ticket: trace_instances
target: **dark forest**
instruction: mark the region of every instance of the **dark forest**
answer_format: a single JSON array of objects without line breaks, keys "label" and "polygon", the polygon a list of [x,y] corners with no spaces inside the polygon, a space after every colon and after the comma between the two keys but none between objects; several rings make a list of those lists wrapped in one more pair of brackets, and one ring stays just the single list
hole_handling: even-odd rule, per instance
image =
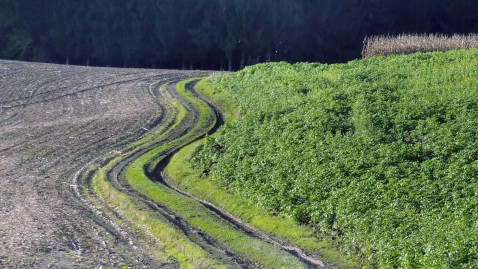
[{"label": "dark forest", "polygon": [[0,0],[0,58],[6,59],[100,66],[162,68],[235,70],[250,64],[269,61],[310,61],[328,63],[343,62],[360,57],[363,39],[367,36],[406,33],[440,33],[447,34],[476,32],[478,28],[478,1],[472,0],[368,0],[298,0],[110,0]]}]

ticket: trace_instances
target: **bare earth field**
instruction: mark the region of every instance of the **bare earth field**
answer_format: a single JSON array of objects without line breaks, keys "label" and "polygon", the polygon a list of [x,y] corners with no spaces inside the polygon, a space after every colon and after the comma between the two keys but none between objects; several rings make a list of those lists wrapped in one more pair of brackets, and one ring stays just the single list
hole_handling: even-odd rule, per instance
[{"label": "bare earth field", "polygon": [[[177,268],[181,267],[204,268],[335,268],[335,265],[322,262],[315,253],[307,253],[280,237],[260,230],[221,208],[170,184],[173,180],[165,175],[164,170],[174,152],[208,132],[213,133],[223,122],[222,111],[195,89],[195,82],[174,85],[188,78],[208,76],[212,72],[161,70],[98,68],[4,61],[0,62],[0,268],[98,268],[104,266],[119,268],[126,264],[129,268]],[[145,181],[139,184],[135,180],[144,172]],[[134,172],[139,168],[139,174],[127,176],[130,166]],[[151,153],[147,163],[143,163],[143,157]],[[204,108],[211,109],[210,115],[205,112]]]},{"label": "bare earth field", "polygon": [[163,84],[193,77],[203,76],[208,73],[199,72],[98,68],[0,61],[0,268],[55,268],[82,267],[93,268],[102,264],[127,264],[139,267],[156,267],[162,262],[155,260],[132,242],[117,234],[114,228],[91,211],[77,194],[75,176],[85,165],[108,152],[121,149],[131,142],[141,137],[154,126],[161,123],[161,116],[164,111],[161,107],[161,98],[156,93],[157,88]]}]

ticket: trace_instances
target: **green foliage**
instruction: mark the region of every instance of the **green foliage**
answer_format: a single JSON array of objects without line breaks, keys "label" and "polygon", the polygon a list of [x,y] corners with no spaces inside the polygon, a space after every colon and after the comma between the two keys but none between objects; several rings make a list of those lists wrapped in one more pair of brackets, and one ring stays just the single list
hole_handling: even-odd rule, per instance
[{"label": "green foliage", "polygon": [[239,120],[222,128],[218,137],[209,140],[193,159],[197,166],[219,178],[223,184],[271,211],[288,215],[300,222],[312,225],[322,234],[337,239],[345,249],[356,252],[381,268],[476,268],[478,264],[478,181],[478,91],[476,85],[478,74],[478,50],[423,53],[403,56],[380,57],[337,65],[276,63],[256,65],[234,74],[216,77],[211,80],[216,88],[236,98],[240,104],[241,116]]},{"label": "green foliage", "polygon": [[302,1],[278,0],[114,0],[92,0],[88,1],[66,0],[33,1],[29,0],[0,0],[0,57],[4,58],[51,61],[62,63],[136,67],[223,69],[238,69],[247,64],[270,61],[304,61],[341,62],[360,57],[364,37],[374,35],[408,33],[439,33],[448,34],[474,32],[478,23],[478,2],[473,0],[409,1],[405,4],[401,1],[370,1],[342,0],[338,6],[336,0]]},{"label": "green foliage", "polygon": [[[226,222],[219,216],[206,209],[204,205],[187,196],[179,194],[173,190],[150,180],[145,173],[157,164],[158,159],[164,158],[166,152],[172,149],[181,147],[198,138],[214,125],[215,118],[212,109],[186,89],[186,84],[195,79],[191,79],[176,84],[176,88],[181,95],[195,106],[199,113],[199,119],[195,126],[185,135],[152,149],[133,161],[128,167],[126,173],[126,179],[134,190],[169,209],[192,225],[210,236],[219,243],[242,257],[262,265],[266,268],[278,268],[285,265],[289,268],[297,268],[303,264],[299,259],[283,250],[260,239],[249,235],[236,227]],[[179,253],[185,256],[183,261],[179,261],[181,267],[190,268],[223,268],[220,260],[214,261],[206,260],[198,263],[198,254],[196,250],[191,252]],[[199,257],[203,260],[210,257]],[[170,130],[175,130],[173,125]],[[188,263],[192,261],[192,267]]]},{"label": "green foliage", "polygon": [[31,34],[27,29],[26,25],[22,22],[16,13],[17,3],[6,1],[0,1],[0,59],[35,60],[34,61],[44,60],[45,55],[43,50],[34,44]]}]

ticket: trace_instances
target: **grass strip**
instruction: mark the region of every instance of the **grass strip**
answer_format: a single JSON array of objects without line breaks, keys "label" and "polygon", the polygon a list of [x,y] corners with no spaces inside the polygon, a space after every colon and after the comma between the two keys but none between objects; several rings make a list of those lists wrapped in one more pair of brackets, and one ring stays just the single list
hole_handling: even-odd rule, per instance
[{"label": "grass strip", "polygon": [[[171,183],[193,195],[224,209],[257,228],[269,233],[285,239],[289,242],[300,247],[309,253],[319,253],[326,261],[333,262],[341,268],[352,268],[357,266],[354,257],[349,256],[339,251],[333,241],[325,238],[318,238],[313,227],[298,224],[291,219],[283,216],[272,215],[270,212],[253,205],[246,199],[236,193],[226,190],[220,185],[219,181],[211,176],[206,177],[199,171],[193,167],[190,161],[199,147],[204,143],[204,138],[183,148],[176,154],[172,158],[166,168],[166,172],[167,176],[176,181]],[[238,106],[230,96],[229,98],[224,91],[217,91],[207,78],[197,83],[197,88],[224,111],[226,124],[233,122],[238,118],[240,114]]]},{"label": "grass strip", "polygon": [[127,195],[116,189],[107,179],[107,174],[115,165],[138,149],[145,147],[154,142],[154,140],[163,138],[181,123],[186,116],[187,112],[183,106],[175,101],[172,105],[172,109],[178,112],[175,117],[171,117],[169,121],[163,126],[171,126],[168,128],[159,128],[153,133],[134,143],[134,147],[130,150],[113,159],[105,166],[97,170],[92,179],[93,192],[104,201],[108,203],[109,207],[120,213],[124,217],[138,226],[144,229],[149,233],[162,242],[162,248],[160,252],[165,252],[170,258],[179,263],[182,268],[200,268],[215,267],[219,268],[223,267],[212,259],[207,253],[198,246],[190,241],[184,234],[171,227],[161,220],[154,217],[151,212],[140,207],[133,197]]},{"label": "grass strip", "polygon": [[209,79],[205,78],[198,81],[195,87],[209,99],[213,101],[219,107],[220,107],[224,114],[224,120],[226,124],[231,124],[235,122],[239,118],[240,114],[240,110],[236,100],[231,96],[226,93],[227,92],[217,90],[214,86]]},{"label": "grass strip", "polygon": [[234,228],[228,223],[215,214],[211,212],[198,202],[190,198],[180,195],[176,192],[160,184],[151,181],[144,173],[144,168],[157,156],[173,147],[177,147],[185,144],[202,134],[211,127],[215,123],[210,119],[214,119],[213,112],[206,104],[198,99],[185,89],[185,85],[190,82],[186,81],[176,85],[178,92],[198,109],[200,115],[197,124],[192,131],[180,138],[171,142],[164,144],[154,149],[135,160],[128,168],[126,174],[127,181],[135,190],[170,209],[196,227],[200,229],[214,238],[220,243],[235,252],[254,261],[259,263],[268,268],[279,268],[283,267],[292,268],[299,268],[305,266],[297,258],[258,239],[250,237]]},{"label": "grass strip", "polygon": [[[173,142],[167,143],[169,149],[176,148],[187,143],[189,141],[196,139],[206,133],[209,128],[214,125],[216,119],[211,108],[198,99],[190,92],[186,89],[186,85],[197,80],[193,78],[181,81],[175,86],[178,93],[195,107],[199,113],[197,123],[189,133],[177,139]],[[144,166],[148,172],[153,171],[159,161],[164,157],[161,153],[167,151],[161,146],[150,151],[143,156],[144,158],[149,160]],[[170,129],[173,130],[181,124],[182,120],[175,123]],[[182,107],[184,113],[183,118],[187,115],[187,111]]]},{"label": "grass strip", "polygon": [[92,183],[94,193],[102,197],[108,204],[112,208],[120,212],[122,216],[145,230],[150,234],[161,241],[161,252],[165,252],[171,259],[179,263],[182,268],[193,268],[222,267],[211,259],[207,253],[203,251],[200,247],[191,242],[185,235],[168,225],[163,221],[157,218],[149,211],[139,207],[132,197],[115,189],[109,182],[106,176],[107,171],[113,167],[115,162],[119,162],[122,158],[117,158],[108,165],[102,168],[94,175]]},{"label": "grass strip", "polygon": [[476,210],[478,206],[478,132],[478,93],[476,83],[478,76],[478,49],[378,57],[341,64],[329,65],[317,63],[269,63],[252,66],[233,74],[212,79],[218,90],[226,92],[236,98],[241,107],[241,116],[237,123],[219,130],[218,136],[207,140],[205,146],[197,152],[192,162],[203,170],[216,176],[224,186],[268,210],[289,216],[298,222],[315,227],[319,235],[333,239],[339,246],[367,261],[374,268],[478,268],[478,215]]}]

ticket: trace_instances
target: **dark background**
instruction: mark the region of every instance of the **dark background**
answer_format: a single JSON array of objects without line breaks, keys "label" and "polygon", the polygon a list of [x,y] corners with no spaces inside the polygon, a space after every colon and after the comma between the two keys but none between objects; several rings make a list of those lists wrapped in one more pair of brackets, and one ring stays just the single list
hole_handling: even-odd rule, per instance
[{"label": "dark background", "polygon": [[440,33],[447,34],[476,32],[478,28],[478,1],[473,0],[258,0],[32,0],[0,0],[0,58],[84,65],[161,68],[206,69],[239,69],[245,65],[259,62],[284,60],[289,62],[310,61],[329,63],[346,61],[360,57],[364,37],[368,35],[410,33]]}]

